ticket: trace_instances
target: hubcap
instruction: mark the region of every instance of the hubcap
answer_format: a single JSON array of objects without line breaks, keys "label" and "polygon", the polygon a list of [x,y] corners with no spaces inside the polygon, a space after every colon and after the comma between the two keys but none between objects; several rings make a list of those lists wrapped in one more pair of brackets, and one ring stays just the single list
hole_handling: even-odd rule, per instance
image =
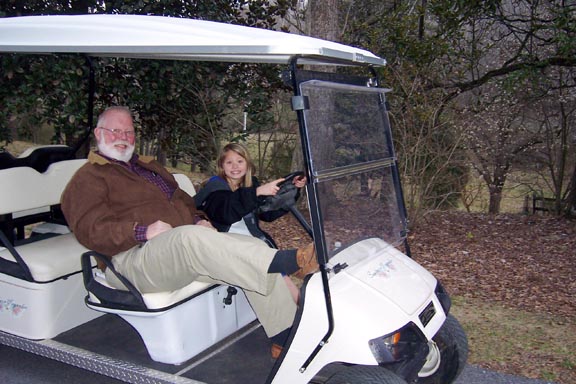
[{"label": "hubcap", "polygon": [[441,359],[441,355],[439,349],[437,345],[433,340],[428,343],[429,348],[429,352],[426,358],[424,365],[418,374],[418,377],[428,377],[436,372],[440,365]]}]

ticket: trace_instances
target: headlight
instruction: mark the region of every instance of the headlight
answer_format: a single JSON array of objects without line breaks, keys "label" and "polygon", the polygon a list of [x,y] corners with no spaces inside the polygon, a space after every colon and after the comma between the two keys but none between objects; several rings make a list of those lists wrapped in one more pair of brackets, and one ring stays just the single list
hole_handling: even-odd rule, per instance
[{"label": "headlight", "polygon": [[379,365],[386,365],[386,368],[404,378],[407,382],[411,382],[416,379],[418,374],[425,362],[429,351],[429,346],[424,335],[414,323],[411,322],[399,330],[390,334],[370,340],[369,345],[372,352]]},{"label": "headlight", "polygon": [[407,360],[411,360],[422,355],[426,356],[428,352],[428,346],[426,338],[420,330],[414,323],[411,322],[396,332],[373,339],[369,341],[369,346],[373,355],[379,364],[385,364]]}]

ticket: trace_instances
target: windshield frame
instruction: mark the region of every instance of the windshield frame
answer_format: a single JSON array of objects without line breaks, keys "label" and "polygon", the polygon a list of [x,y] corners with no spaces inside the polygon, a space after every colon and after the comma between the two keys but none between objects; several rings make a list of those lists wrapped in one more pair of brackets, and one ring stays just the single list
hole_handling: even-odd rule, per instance
[{"label": "windshield frame", "polygon": [[[400,179],[397,159],[394,149],[388,113],[388,104],[384,96],[390,90],[377,87],[378,81],[371,77],[354,76],[331,73],[323,73],[299,70],[292,73],[294,95],[292,105],[298,116],[302,148],[306,172],[310,182],[307,190],[311,225],[320,264],[326,264],[337,253],[342,250],[329,249],[328,244],[329,240],[324,227],[325,222],[324,213],[322,208],[323,200],[321,184],[346,177],[352,177],[367,172],[389,169],[399,223],[398,238],[390,244],[397,247],[403,244],[407,254],[409,254],[409,248],[407,243],[408,221]],[[380,158],[321,169],[317,166],[318,162],[310,140],[311,132],[315,129],[306,119],[306,111],[309,107],[309,101],[302,93],[302,85],[308,82],[322,82],[328,87],[340,88],[345,89],[351,86],[366,92],[377,94],[380,99],[379,110],[383,143],[388,154],[385,158]],[[351,244],[359,240],[355,239]]]}]

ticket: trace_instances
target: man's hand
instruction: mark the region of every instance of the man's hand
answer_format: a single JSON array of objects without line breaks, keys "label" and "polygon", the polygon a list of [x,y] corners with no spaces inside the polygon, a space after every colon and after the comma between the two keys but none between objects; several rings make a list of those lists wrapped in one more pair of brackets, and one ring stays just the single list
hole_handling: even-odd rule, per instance
[{"label": "man's hand", "polygon": [[173,229],[171,225],[162,221],[159,220],[147,226],[146,235],[147,240],[151,240],[154,237],[158,235],[171,229]]}]

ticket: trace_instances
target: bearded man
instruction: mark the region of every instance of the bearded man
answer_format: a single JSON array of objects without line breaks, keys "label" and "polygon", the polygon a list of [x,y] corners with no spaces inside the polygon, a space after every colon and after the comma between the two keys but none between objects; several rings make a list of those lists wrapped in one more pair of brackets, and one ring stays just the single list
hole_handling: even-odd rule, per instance
[{"label": "bearded man", "polygon": [[[109,257],[115,268],[143,293],[177,290],[195,281],[232,285],[243,289],[251,305],[272,343],[272,355],[277,358],[290,331],[297,307],[283,275],[305,276],[318,270],[318,264],[312,244],[297,250],[275,250],[260,240],[250,236],[217,232],[196,208],[195,200],[180,188],[172,175],[157,161],[140,157],[134,153],[136,137],[131,112],[125,107],[110,107],[99,116],[95,134],[98,150],[89,154],[87,163],[77,171],[67,186],[62,196],[61,206],[68,223],[79,242],[86,247]],[[123,289],[123,284],[109,271],[105,271],[108,282],[116,288]]]}]

